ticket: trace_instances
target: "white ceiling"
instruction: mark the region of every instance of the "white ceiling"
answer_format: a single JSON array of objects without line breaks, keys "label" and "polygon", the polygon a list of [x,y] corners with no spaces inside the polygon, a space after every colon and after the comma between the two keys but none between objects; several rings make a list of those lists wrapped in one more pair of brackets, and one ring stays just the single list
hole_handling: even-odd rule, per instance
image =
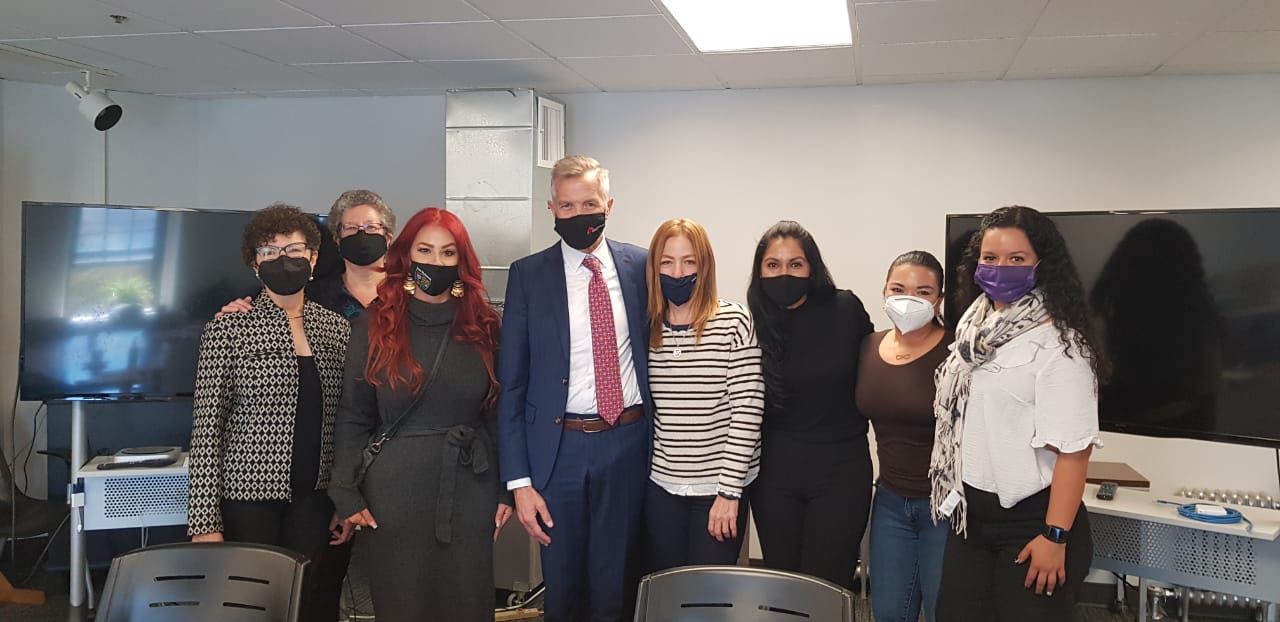
[{"label": "white ceiling", "polygon": [[[700,54],[658,0],[1,0],[0,5],[0,78],[61,84],[76,77],[77,70],[57,58],[118,73],[93,80],[96,87],[184,97],[435,94],[450,88],[529,87],[552,93],[605,91],[793,87],[941,81],[1280,71],[1280,0],[848,0],[854,45],[840,48]],[[129,18],[118,25],[111,15]]]}]

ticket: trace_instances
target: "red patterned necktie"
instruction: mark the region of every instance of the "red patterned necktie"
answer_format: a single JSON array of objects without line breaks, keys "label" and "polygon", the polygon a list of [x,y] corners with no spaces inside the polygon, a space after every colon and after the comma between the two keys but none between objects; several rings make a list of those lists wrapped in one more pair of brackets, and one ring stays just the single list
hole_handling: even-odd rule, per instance
[{"label": "red patterned necktie", "polygon": [[623,409],[623,394],[620,375],[618,347],[612,304],[599,259],[592,255],[587,255],[582,262],[592,273],[588,288],[597,409],[600,416],[611,425],[615,424]]}]

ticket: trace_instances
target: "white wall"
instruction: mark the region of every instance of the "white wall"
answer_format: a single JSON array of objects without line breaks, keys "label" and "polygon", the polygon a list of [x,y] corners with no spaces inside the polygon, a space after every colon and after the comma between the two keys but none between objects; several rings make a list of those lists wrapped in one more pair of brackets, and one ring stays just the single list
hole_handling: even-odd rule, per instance
[{"label": "white wall", "polygon": [[341,192],[353,188],[372,188],[386,199],[402,222],[422,207],[444,205],[444,96],[408,96],[402,97],[240,99],[198,101],[200,130],[197,204],[202,207],[232,209],[257,209],[277,200],[292,202],[311,212],[326,212]]}]

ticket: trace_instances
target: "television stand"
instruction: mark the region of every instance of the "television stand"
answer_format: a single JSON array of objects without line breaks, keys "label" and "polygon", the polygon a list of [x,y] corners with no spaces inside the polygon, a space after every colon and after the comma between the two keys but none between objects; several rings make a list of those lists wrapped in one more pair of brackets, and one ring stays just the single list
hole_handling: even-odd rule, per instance
[{"label": "television stand", "polygon": [[86,531],[128,528],[186,525],[188,492],[187,453],[181,453],[177,462],[166,467],[132,467],[98,470],[97,464],[113,461],[111,455],[88,459],[84,401],[72,401],[71,406],[71,440],[72,466],[69,496],[71,506],[70,559],[70,606],[82,607],[89,595],[89,606],[93,608],[86,557]]}]

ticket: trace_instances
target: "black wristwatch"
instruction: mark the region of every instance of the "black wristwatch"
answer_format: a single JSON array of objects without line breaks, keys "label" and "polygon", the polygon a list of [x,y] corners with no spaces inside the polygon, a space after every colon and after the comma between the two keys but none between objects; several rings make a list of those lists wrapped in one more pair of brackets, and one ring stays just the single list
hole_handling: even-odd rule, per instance
[{"label": "black wristwatch", "polygon": [[1058,544],[1066,544],[1069,538],[1070,534],[1069,530],[1059,527],[1051,525],[1046,525],[1045,529],[1042,535],[1051,542]]},{"label": "black wristwatch", "polygon": [[720,497],[729,500],[738,501],[741,499],[741,495],[733,493],[726,491],[720,491],[716,494]]}]

